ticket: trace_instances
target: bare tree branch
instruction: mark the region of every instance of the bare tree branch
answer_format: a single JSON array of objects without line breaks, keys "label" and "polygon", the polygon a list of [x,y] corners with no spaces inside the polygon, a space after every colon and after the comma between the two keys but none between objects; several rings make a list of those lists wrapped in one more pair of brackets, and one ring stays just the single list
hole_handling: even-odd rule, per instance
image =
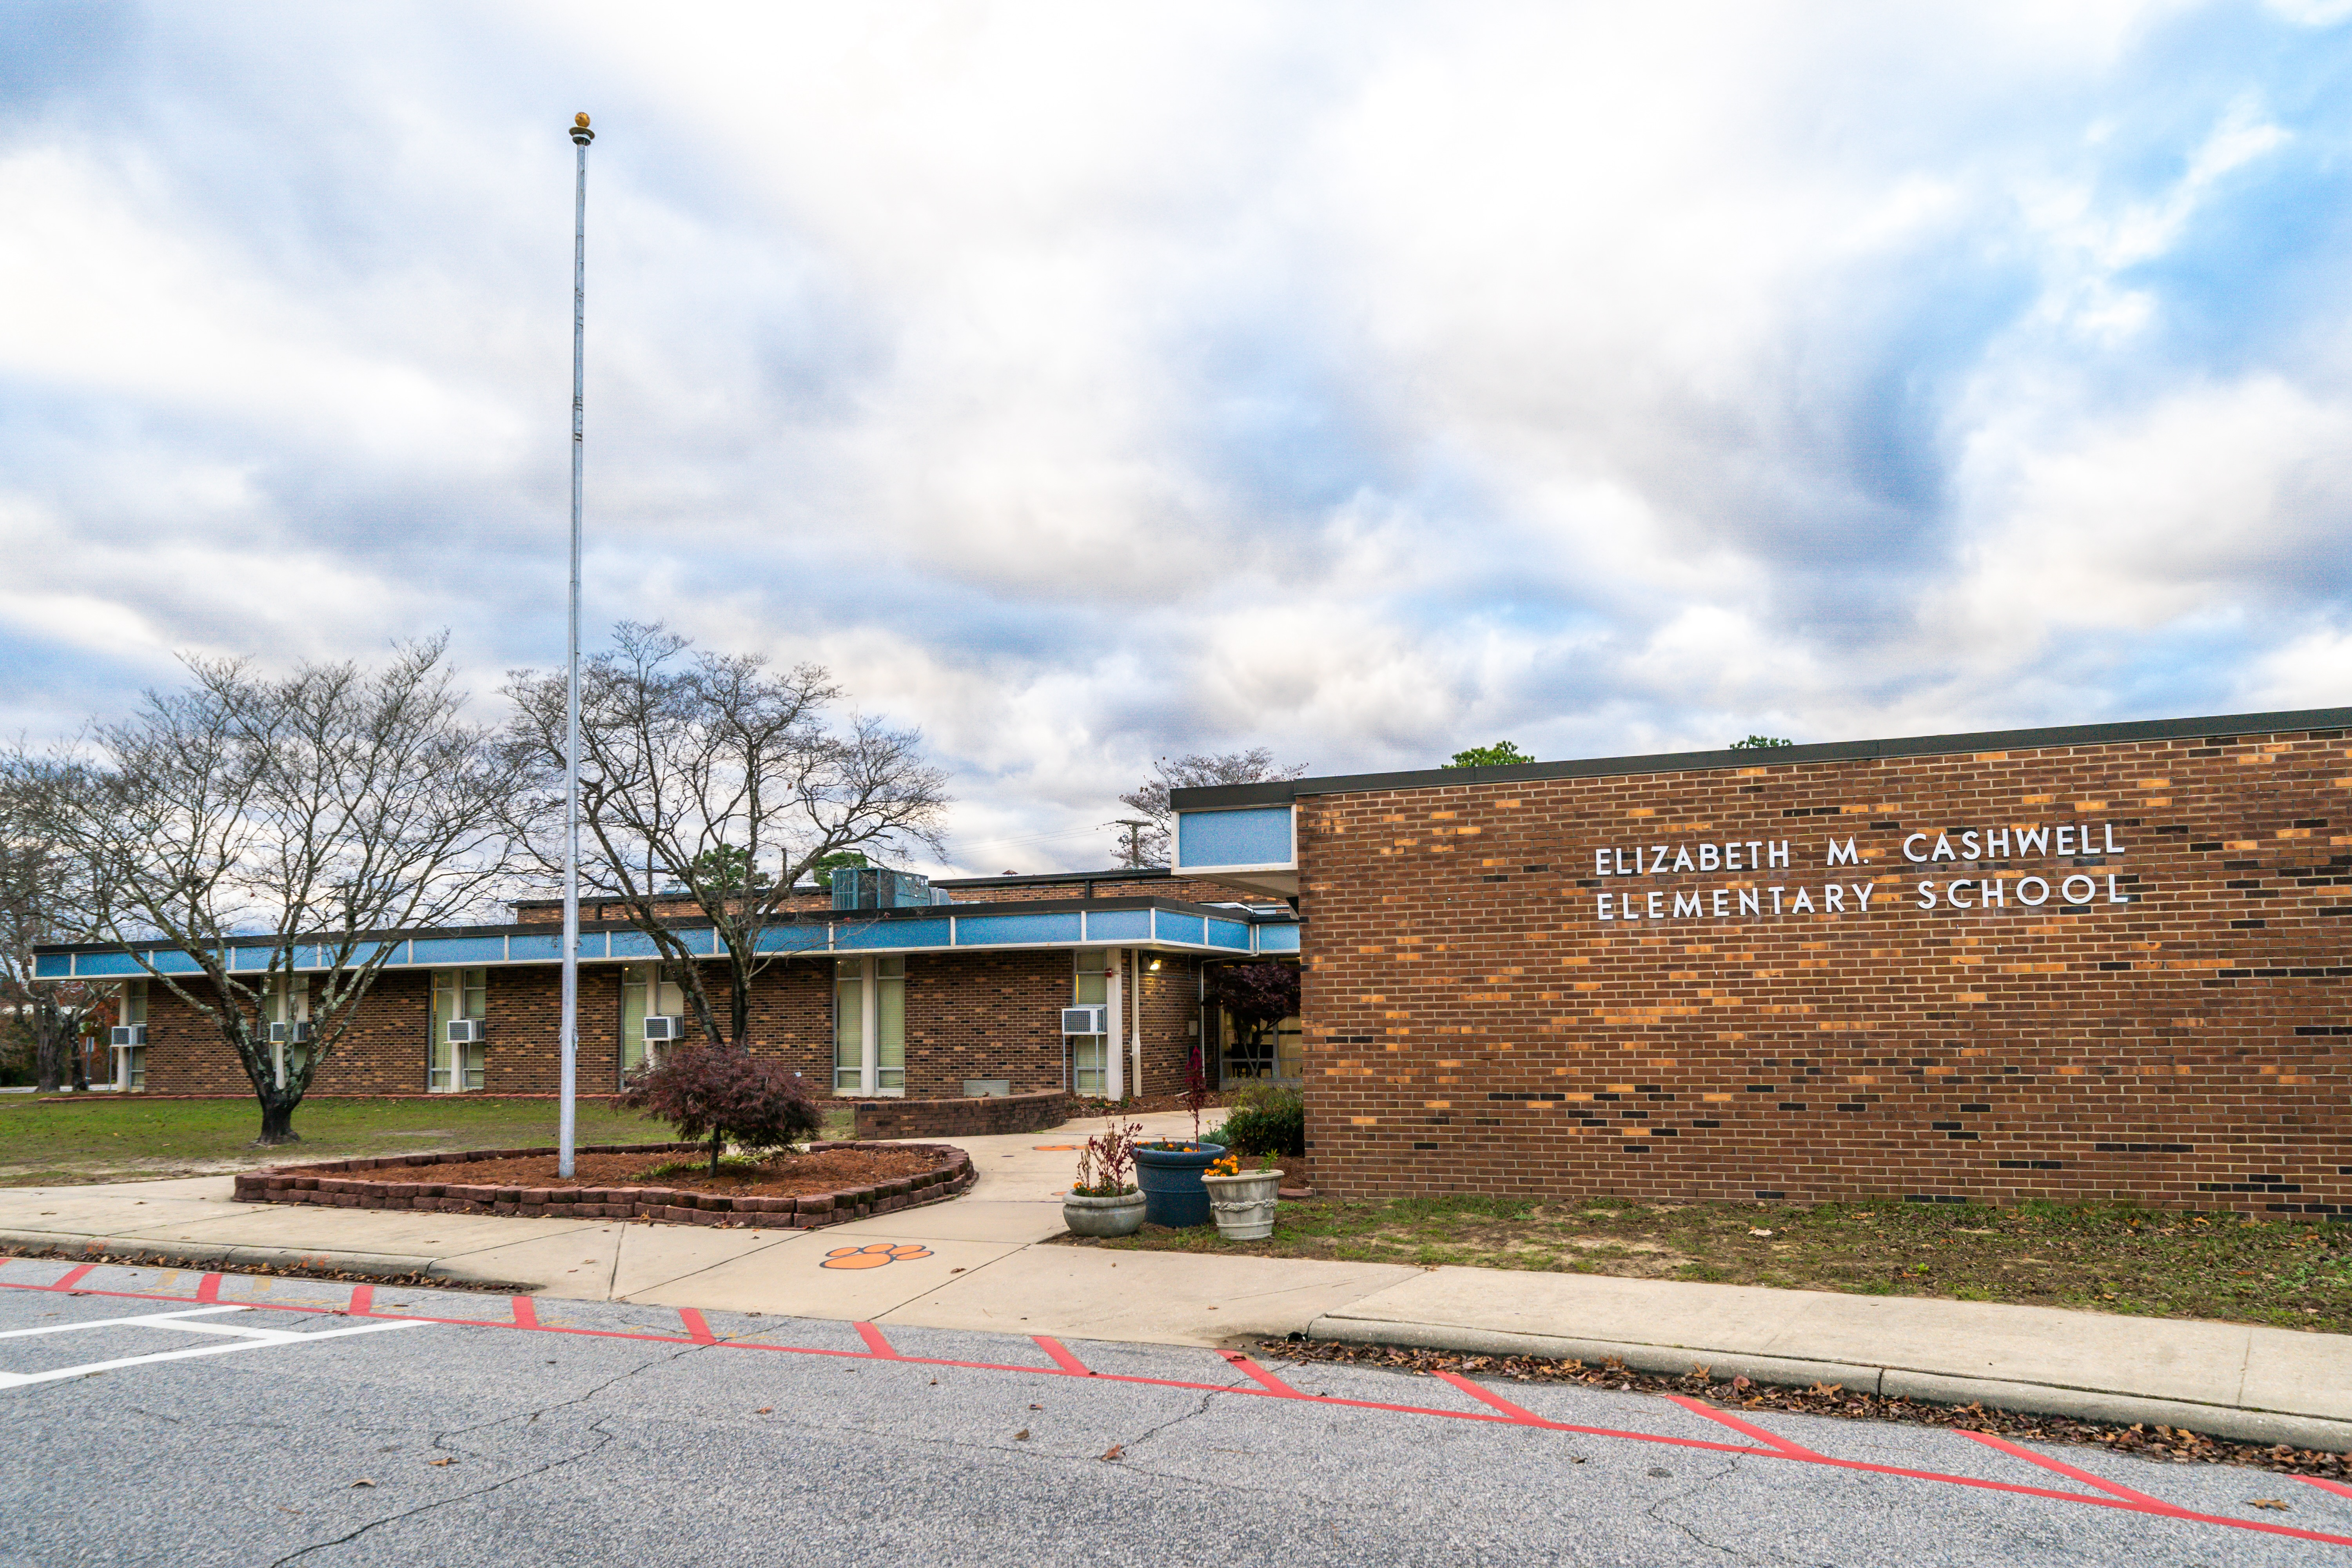
[{"label": "bare tree branch", "polygon": [[1160,758],[1155,764],[1155,776],[1118,799],[1155,826],[1136,831],[1130,842],[1129,863],[1138,866],[1167,866],[1173,817],[1169,796],[1172,789],[1288,780],[1305,775],[1307,764],[1274,765],[1272,749],[1261,747],[1246,751],[1218,754],[1191,754],[1176,759]]}]

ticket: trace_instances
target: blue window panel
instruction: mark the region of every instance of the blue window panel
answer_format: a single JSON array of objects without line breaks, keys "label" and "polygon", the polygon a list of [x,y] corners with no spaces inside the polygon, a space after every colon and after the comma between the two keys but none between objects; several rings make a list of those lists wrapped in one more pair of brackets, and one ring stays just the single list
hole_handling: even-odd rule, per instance
[{"label": "blue window panel", "polygon": [[75,973],[82,978],[137,975],[145,973],[132,954],[121,952],[89,952],[77,955]]},{"label": "blue window panel", "polygon": [[1244,922],[1215,919],[1207,921],[1209,944],[1218,947],[1247,952],[1250,945],[1250,927]]},{"label": "blue window panel", "polygon": [[1147,910],[1083,911],[1086,940],[1090,942],[1149,942],[1151,938],[1150,911]]},{"label": "blue window panel", "polygon": [[518,934],[508,937],[508,959],[514,962],[561,962],[561,933],[550,934]]},{"label": "blue window panel", "polygon": [[[583,961],[593,959],[604,959],[609,956],[610,938],[608,933],[598,932],[594,933],[583,933],[580,938],[580,956]],[[559,961],[561,956],[559,948],[558,955]]]},{"label": "blue window panel", "polygon": [[1204,920],[1201,917],[1165,910],[1153,911],[1156,924],[1156,936],[1158,941],[1192,945],[1205,945]]},{"label": "blue window panel", "polygon": [[74,972],[74,954],[58,953],[55,954],[37,954],[35,960],[35,978],[39,979],[69,979]]},{"label": "blue window panel", "polygon": [[842,922],[835,927],[835,948],[845,950],[877,949],[947,948],[950,942],[949,920],[944,918],[908,921]]},{"label": "blue window panel", "polygon": [[641,931],[630,931],[608,933],[608,953],[612,958],[657,958],[663,955],[652,937]]},{"label": "blue window panel", "polygon": [[1263,953],[1283,953],[1297,952],[1299,949],[1299,927],[1290,924],[1270,924],[1255,927],[1257,936],[1257,951]]},{"label": "blue window panel", "polygon": [[824,949],[827,940],[827,929],[823,925],[791,925],[767,928],[761,932],[756,950],[762,952],[796,952]]},{"label": "blue window panel", "polygon": [[1223,867],[1288,867],[1293,861],[1291,807],[1285,805],[1181,813],[1177,816],[1178,869],[1213,868]]},{"label": "blue window panel", "polygon": [[1076,910],[1066,913],[958,917],[956,923],[957,946],[1075,943],[1083,942],[1081,917]]},{"label": "blue window panel", "polygon": [[[178,974],[202,973],[202,967],[194,955],[179,951],[151,952],[147,956],[158,973]],[[141,973],[136,963],[126,955],[120,955],[132,966],[123,973]],[[77,973],[90,974],[87,956]]]},{"label": "blue window panel", "polygon": [[278,950],[273,945],[250,946],[241,945],[233,948],[230,966],[233,972],[265,971],[268,968],[272,957]]},{"label": "blue window panel", "polygon": [[506,956],[505,938],[501,937],[468,937],[415,940],[411,943],[411,963],[419,965],[475,965],[503,962]]}]

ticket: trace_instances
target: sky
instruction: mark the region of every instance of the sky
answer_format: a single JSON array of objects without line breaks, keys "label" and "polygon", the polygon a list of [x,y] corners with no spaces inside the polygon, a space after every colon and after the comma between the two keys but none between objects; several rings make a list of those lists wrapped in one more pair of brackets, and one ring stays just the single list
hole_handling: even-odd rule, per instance
[{"label": "sky", "polygon": [[827,666],[863,711],[921,730],[955,796],[945,875],[1108,865],[1118,802],[1163,756],[1262,746],[1319,774],[1435,765],[1461,747],[1506,740],[1545,760],[1715,747],[1755,731],[1809,742],[2352,704],[2352,0],[2223,4],[1334,4],[135,5],[14,0],[0,35],[0,733],[60,737],[179,679],[178,655],[363,658],[444,627],[486,718],[506,669],[562,659],[574,110],[590,112],[585,624],[656,620],[710,647]]}]

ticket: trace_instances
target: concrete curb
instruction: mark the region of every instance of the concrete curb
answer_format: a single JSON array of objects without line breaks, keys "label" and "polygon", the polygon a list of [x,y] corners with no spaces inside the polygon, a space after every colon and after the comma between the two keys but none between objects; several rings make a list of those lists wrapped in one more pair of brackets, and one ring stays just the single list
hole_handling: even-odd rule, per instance
[{"label": "concrete curb", "polygon": [[1306,1331],[1310,1338],[1485,1354],[1536,1356],[1597,1363],[1614,1358],[1633,1370],[1677,1376],[1703,1364],[1717,1375],[1743,1375],[1759,1382],[1803,1386],[1822,1381],[1880,1395],[1955,1405],[1978,1403],[2009,1411],[2066,1416],[2124,1426],[2141,1423],[2177,1426],[2231,1440],[2352,1453],[2352,1423],[2262,1409],[2162,1399],[2118,1391],[1956,1376],[1914,1369],[1646,1343],[1611,1342],[1326,1314],[1314,1320]]},{"label": "concrete curb", "polygon": [[0,1230],[0,1254],[122,1264],[150,1264],[224,1269],[259,1268],[297,1274],[331,1271],[367,1278],[407,1280],[420,1279],[530,1294],[544,1288],[541,1284],[483,1279],[461,1266],[430,1257],[151,1239],[60,1233]]}]

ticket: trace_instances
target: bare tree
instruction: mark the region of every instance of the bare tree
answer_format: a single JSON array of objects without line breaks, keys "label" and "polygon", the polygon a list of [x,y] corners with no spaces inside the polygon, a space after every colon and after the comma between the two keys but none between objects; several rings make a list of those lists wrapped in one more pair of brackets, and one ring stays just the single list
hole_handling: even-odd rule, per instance
[{"label": "bare tree", "polygon": [[[656,947],[706,1037],[715,1045],[747,1045],[751,982],[782,954],[761,939],[790,910],[793,886],[814,870],[847,864],[847,853],[938,846],[946,778],[919,757],[919,735],[855,716],[839,728],[827,724],[827,710],[843,693],[824,668],[808,663],[774,672],[761,657],[709,653],[659,626],[624,622],[614,628],[614,647],[583,665],[581,713],[582,887],[601,900],[619,902]],[[562,868],[564,680],[560,673],[518,671],[505,689],[517,706],[510,747],[534,782],[516,822],[541,869],[552,876]],[[717,932],[715,953],[696,954],[670,920],[688,907]],[[726,996],[715,1002],[703,973],[706,957],[724,974]]]},{"label": "bare tree", "polygon": [[1150,826],[1132,829],[1123,848],[1124,863],[1135,866],[1167,866],[1172,819],[1169,793],[1173,789],[1289,780],[1307,773],[1307,763],[1275,766],[1271,749],[1261,747],[1246,751],[1217,754],[1191,754],[1172,760],[1163,757],[1156,762],[1154,776],[1134,790],[1118,798],[1150,821]]},{"label": "bare tree", "polygon": [[77,918],[85,902],[76,878],[77,858],[58,842],[44,822],[38,773],[23,765],[21,752],[0,759],[0,1007],[5,1007],[5,1030],[29,1045],[38,1091],[55,1093],[71,1079],[76,1088],[86,1087],[74,1047],[81,1018],[95,995],[94,986],[37,977],[33,949],[37,944],[76,941],[87,934]]},{"label": "bare tree", "polygon": [[[510,763],[489,730],[466,722],[440,637],[398,647],[386,668],[370,671],[350,662],[305,663],[282,679],[257,675],[245,661],[186,659],[194,682],[180,692],[150,692],[130,720],[92,726],[82,750],[28,763],[47,805],[42,820],[79,860],[88,930],[132,954],[148,978],[212,1021],[244,1068],[260,1104],[262,1145],[297,1141],[291,1116],[396,948],[389,933],[452,922],[480,909],[509,872],[504,811],[514,786]],[[306,973],[307,1029],[292,1016],[293,975]]]}]

